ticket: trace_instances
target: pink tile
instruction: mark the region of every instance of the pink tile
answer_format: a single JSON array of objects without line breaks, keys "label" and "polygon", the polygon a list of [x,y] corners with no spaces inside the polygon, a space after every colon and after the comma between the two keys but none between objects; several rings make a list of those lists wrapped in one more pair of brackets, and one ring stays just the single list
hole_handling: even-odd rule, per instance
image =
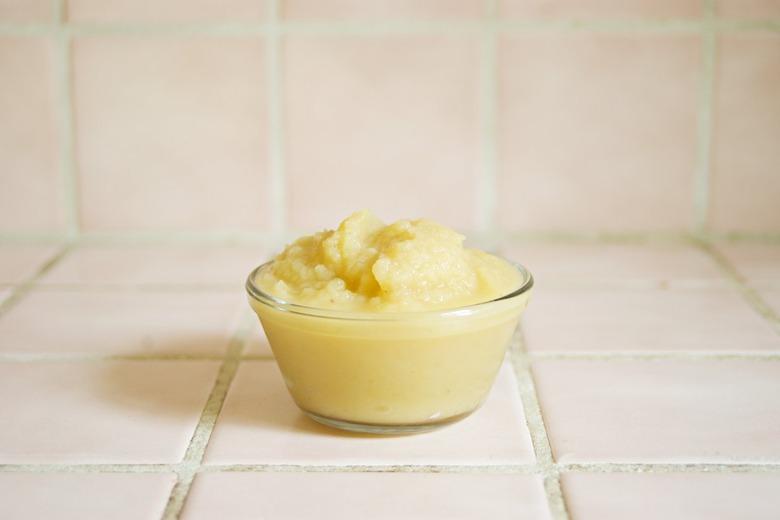
[{"label": "pink tile", "polygon": [[281,4],[282,13],[286,18],[295,19],[439,19],[466,18],[479,18],[485,13],[484,2],[477,0],[436,0],[414,1],[410,0],[396,1],[387,0],[368,2],[357,0],[287,0]]},{"label": "pink tile", "polygon": [[780,3],[775,0],[719,0],[717,3],[718,11],[721,16],[733,18],[775,18],[780,17]]},{"label": "pink tile", "polygon": [[502,16],[509,18],[544,19],[558,18],[575,19],[625,19],[648,18],[652,19],[679,18],[689,18],[699,16],[701,12],[701,2],[697,0],[649,0],[628,2],[616,0],[500,0],[498,4],[499,12]]},{"label": "pink tile", "polygon": [[239,318],[246,307],[245,299],[230,293],[196,292],[164,293],[149,291],[126,291],[106,290],[86,292],[36,290],[32,292],[5,314],[0,322],[0,353],[57,353],[145,355],[176,354],[205,354],[222,355]]},{"label": "pink tile", "polygon": [[545,421],[557,461],[561,463],[596,462],[666,462],[675,463],[780,461],[780,363],[771,361],[560,361],[535,361],[533,368]]},{"label": "pink tile", "polygon": [[0,77],[3,85],[0,92],[0,179],[3,187],[0,191],[0,231],[31,232],[63,230],[65,224],[64,199],[60,173],[57,128],[56,91],[53,73],[55,69],[53,44],[46,39],[29,37],[0,37]]},{"label": "pink tile", "polygon": [[694,35],[557,33],[502,38],[499,50],[499,82],[498,143],[499,147],[498,214],[500,226],[510,230],[578,230],[582,231],[677,230],[690,226],[693,215],[692,194],[696,144],[696,111],[700,57],[700,38]]},{"label": "pink tile", "polygon": [[0,23],[9,23],[49,22],[53,20],[52,6],[55,4],[50,0],[0,0]]},{"label": "pink tile", "polygon": [[95,474],[62,473],[56,474],[24,473],[0,473],[0,486],[3,490],[3,499],[0,503],[0,517],[9,520],[56,518],[60,520],[84,520],[96,519],[128,520],[160,518],[176,476],[169,474],[121,474],[117,473]]},{"label": "pink tile", "polygon": [[81,205],[84,228],[89,231],[159,230],[256,230],[268,227],[267,145],[263,46],[257,38],[163,38],[114,37],[76,39],[74,50],[75,100]]},{"label": "pink tile", "polygon": [[539,286],[523,319],[523,326],[529,351],[636,351],[653,352],[676,351],[699,351],[738,352],[780,350],[780,338],[734,289],[665,290],[629,289],[548,289]]},{"label": "pink tile", "polygon": [[528,475],[488,474],[358,473],[218,473],[198,475],[182,517],[187,520],[227,517],[236,519],[265,518],[298,520],[327,518],[354,519],[486,519],[548,519],[549,515],[540,477]]},{"label": "pink tile", "polygon": [[679,244],[665,243],[640,244],[600,243],[520,243],[505,243],[500,250],[502,255],[529,268],[539,287],[591,285],[610,286],[645,285],[725,285],[725,279],[716,266],[715,262],[699,249]]},{"label": "pink tile", "polygon": [[199,0],[195,2],[183,0],[166,0],[151,2],[142,2],[127,0],[68,0],[68,16],[71,21],[82,22],[181,22],[185,21],[212,22],[236,21],[243,22],[260,21],[267,10],[266,0]]},{"label": "pink tile", "polygon": [[776,518],[780,503],[777,491],[780,487],[780,476],[769,474],[710,474],[704,473],[666,474],[636,474],[615,473],[611,474],[566,474],[561,478],[569,512],[573,518],[612,520],[630,518],[638,520],[648,519],[683,520],[698,518],[716,518],[720,520],[739,520],[749,518],[755,520]]},{"label": "pink tile", "polygon": [[181,245],[159,246],[85,246],[72,251],[40,281],[45,284],[74,284],[171,285],[183,284],[200,285],[234,285],[237,292],[242,290],[246,278],[252,269],[267,260],[270,256],[262,246],[185,246]]},{"label": "pink tile", "polygon": [[1,304],[8,298],[9,298],[12,293],[12,288],[8,287],[0,287],[0,304]]},{"label": "pink tile", "polygon": [[760,291],[761,296],[762,296],[774,311],[777,316],[780,316],[780,288],[776,289],[765,289]]},{"label": "pink tile", "polygon": [[777,174],[777,165],[780,161],[780,148],[776,145],[780,134],[780,96],[776,95],[780,87],[780,34],[751,34],[735,33],[721,35],[714,98],[714,126],[713,135],[711,225],[717,231],[758,231],[777,232],[780,228],[780,178]]},{"label": "pink tile", "polygon": [[716,246],[731,262],[740,274],[750,283],[756,285],[780,285],[780,244],[762,243],[723,243]]},{"label": "pink tile", "polygon": [[290,398],[275,363],[271,361],[243,362],[232,386],[207,451],[206,462],[212,464],[258,463],[313,464],[500,464],[532,462],[534,457],[513,375],[509,367],[504,367],[486,403],[470,417],[451,426],[426,434],[392,437],[363,436],[344,433],[320,425],[303,415]]},{"label": "pink tile", "polygon": [[32,245],[0,244],[0,284],[14,284],[23,282],[35,274],[42,266],[47,261],[57,252],[59,246],[47,245]]},{"label": "pink tile", "polygon": [[49,363],[0,363],[0,414],[5,420],[0,432],[0,463],[177,463],[182,458],[214,382],[219,362],[193,361],[168,361],[148,362],[127,361],[123,362]]},{"label": "pink tile", "polygon": [[389,221],[401,218],[426,217],[437,219],[451,226],[468,229],[475,226],[475,188],[479,171],[479,153],[478,74],[479,42],[476,37],[434,36],[303,37],[286,39],[284,49],[286,94],[286,165],[289,182],[289,216],[293,227],[309,229],[332,227],[351,212],[365,207],[374,210],[380,217]]}]

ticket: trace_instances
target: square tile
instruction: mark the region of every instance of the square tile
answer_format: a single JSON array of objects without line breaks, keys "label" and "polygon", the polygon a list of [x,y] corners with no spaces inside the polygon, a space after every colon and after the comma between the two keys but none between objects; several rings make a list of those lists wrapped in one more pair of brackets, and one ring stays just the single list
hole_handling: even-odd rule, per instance
[{"label": "square tile", "polygon": [[761,286],[768,285],[780,287],[780,244],[744,243],[724,243],[715,245],[717,249],[724,254],[737,270],[740,275],[744,277],[749,284]]},{"label": "square tile", "polygon": [[717,1],[718,13],[721,16],[733,18],[775,18],[780,17],[780,3],[775,0],[721,0]]},{"label": "square tile", "polygon": [[118,362],[54,363],[0,363],[0,415],[3,419],[3,426],[0,430],[0,463],[24,464],[93,463],[178,463],[183,456],[215,380],[219,361],[166,361],[148,362],[124,361]]},{"label": "square tile", "polygon": [[780,96],[776,95],[780,88],[780,34],[761,34],[729,33],[721,36],[719,42],[718,66],[716,71],[714,97],[714,115],[710,221],[712,228],[718,231],[732,231],[777,232],[780,228],[780,177],[777,173],[777,165],[780,161],[780,149],[777,144],[780,133]]},{"label": "square tile", "polygon": [[498,140],[500,169],[498,179],[498,222],[506,230],[579,230],[594,231],[679,230],[691,226],[693,215],[693,194],[696,147],[696,108],[701,59],[698,35],[640,34],[557,33],[502,37],[499,48],[499,83]]},{"label": "square tile", "polygon": [[508,365],[503,368],[489,397],[481,409],[465,420],[437,431],[419,435],[391,437],[364,436],[345,433],[320,425],[308,418],[297,408],[289,395],[275,363],[271,361],[243,362],[230,390],[207,451],[206,463],[213,464],[259,463],[304,464],[503,464],[533,462],[534,456],[513,374]]},{"label": "square tile", "polygon": [[543,360],[532,364],[545,422],[557,461],[561,463],[597,462],[702,463],[780,461],[780,362],[768,361],[683,360],[651,361],[563,361]]},{"label": "square tile", "polygon": [[28,294],[0,319],[0,353],[39,353],[125,355],[198,354],[222,355],[239,318],[246,308],[245,300],[235,294],[199,292],[163,293],[148,291],[120,291],[108,290],[89,292],[35,290]]},{"label": "square tile", "polygon": [[60,246],[48,245],[32,245],[0,244],[0,284],[17,284],[25,281],[34,275],[43,265],[47,260],[51,259],[58,250]]},{"label": "square tile", "polygon": [[54,75],[55,65],[53,43],[45,38],[29,37],[0,37],[0,78],[3,78],[0,93],[0,182],[4,188],[0,192],[0,232],[50,232],[63,230],[65,226],[64,191],[61,183],[58,129],[57,94]]},{"label": "square tile", "polygon": [[55,4],[50,0],[0,0],[0,23],[13,23],[48,22],[53,21],[53,17],[52,6]]},{"label": "square tile", "polygon": [[609,474],[563,474],[562,483],[569,511],[574,518],[610,520],[637,519],[686,520],[696,518],[716,518],[720,520],[740,520],[748,518],[755,520],[775,518],[780,507],[780,497],[776,491],[780,488],[780,476],[771,474],[710,474],[706,473],[662,474],[635,474],[613,473]]},{"label": "square tile", "polygon": [[198,285],[205,286],[214,285],[235,286],[237,292],[242,291],[245,280],[253,268],[268,260],[269,256],[264,247],[256,246],[187,246],[181,245],[159,246],[132,245],[128,246],[84,246],[72,251],[40,280],[42,284],[127,285],[152,285],[157,286]]},{"label": "square tile", "polygon": [[164,509],[171,489],[176,479],[173,474],[124,474],[116,473],[94,474],[65,473],[53,474],[29,473],[0,473],[0,486],[3,490],[3,499],[0,503],[0,517],[6,520],[55,518],[59,520],[97,520],[109,518],[113,520],[129,520],[158,518]]},{"label": "square tile", "polygon": [[280,8],[284,17],[290,19],[304,19],[308,20],[317,19],[356,20],[365,19],[400,19],[404,20],[431,19],[458,19],[479,18],[485,13],[484,2],[477,0],[452,0],[396,1],[386,0],[367,2],[359,0],[287,0],[281,3]]},{"label": "square tile", "polygon": [[168,231],[260,230],[268,227],[267,141],[263,46],[259,38],[232,38],[98,37],[77,39],[74,44],[74,89],[82,223],[85,231],[157,230]]},{"label": "square tile", "polygon": [[549,515],[541,480],[538,476],[501,474],[362,473],[206,473],[196,477],[183,517],[187,520],[227,517],[238,519],[260,518],[297,520],[326,518],[353,519],[486,519],[549,519]]},{"label": "square tile", "polygon": [[580,288],[567,290],[539,287],[532,297],[532,301],[523,317],[523,325],[528,349],[535,352],[562,351],[631,351],[656,352],[681,351],[755,352],[780,351],[780,338],[762,317],[750,307],[734,289],[663,290],[631,289],[601,290]]},{"label": "square tile", "polygon": [[530,243],[516,242],[503,244],[499,249],[502,255],[527,267],[531,272],[539,288],[550,287],[592,285],[605,286],[684,286],[725,285],[726,281],[713,260],[697,248],[678,244],[666,243],[638,244],[606,243]]},{"label": "square tile", "polygon": [[697,0],[650,0],[626,2],[619,0],[499,0],[498,7],[501,16],[509,18],[538,19],[606,19],[615,20],[645,18],[654,19],[679,18],[689,18],[699,16],[701,12],[701,2]]},{"label": "square tile", "polygon": [[402,218],[429,217],[451,226],[467,229],[475,227],[475,188],[480,170],[479,93],[478,83],[479,39],[471,36],[366,36],[334,37],[287,37],[284,47],[286,162],[289,184],[289,218],[293,228],[318,229],[335,226],[352,211],[368,207],[388,222]]},{"label": "square tile", "polygon": [[201,0],[194,2],[183,0],[158,0],[154,2],[140,2],[129,0],[68,0],[68,16],[71,21],[83,22],[217,22],[236,21],[241,22],[255,22],[263,19],[267,9],[266,0]]}]

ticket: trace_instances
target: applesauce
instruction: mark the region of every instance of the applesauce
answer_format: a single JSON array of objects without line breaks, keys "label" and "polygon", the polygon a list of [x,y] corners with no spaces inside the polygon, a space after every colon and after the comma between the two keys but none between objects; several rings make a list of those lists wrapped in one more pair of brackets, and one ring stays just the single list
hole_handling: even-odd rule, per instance
[{"label": "applesauce", "polygon": [[388,226],[366,211],[350,215],[336,230],[317,233],[295,241],[270,262],[254,269],[247,282],[250,302],[261,321],[289,391],[300,408],[316,420],[340,428],[378,433],[419,432],[463,418],[477,408],[488,394],[504,356],[504,352],[529,297],[533,281],[527,270],[479,250],[463,248],[463,236],[429,220],[401,220]]}]

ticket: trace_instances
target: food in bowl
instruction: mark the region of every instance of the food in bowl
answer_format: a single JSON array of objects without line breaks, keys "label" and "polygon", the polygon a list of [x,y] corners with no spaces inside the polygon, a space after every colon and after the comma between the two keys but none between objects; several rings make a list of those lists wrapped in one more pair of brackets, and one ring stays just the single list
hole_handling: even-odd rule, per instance
[{"label": "food in bowl", "polygon": [[482,251],[463,247],[464,236],[429,220],[401,220],[387,226],[367,210],[350,215],[338,228],[299,238],[271,261],[256,268],[246,281],[250,302],[261,321],[289,391],[299,407],[316,421],[339,428],[370,433],[403,433],[427,430],[462,419],[478,408],[488,394],[503,359],[507,345],[530,295],[533,279],[525,269]]}]

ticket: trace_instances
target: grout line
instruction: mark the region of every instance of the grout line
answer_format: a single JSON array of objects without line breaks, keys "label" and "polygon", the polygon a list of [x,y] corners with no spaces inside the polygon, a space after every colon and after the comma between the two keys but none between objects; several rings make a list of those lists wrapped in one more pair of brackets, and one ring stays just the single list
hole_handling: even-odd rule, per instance
[{"label": "grout line", "polygon": [[480,90],[480,99],[479,106],[481,124],[482,154],[481,174],[477,178],[477,226],[483,234],[491,234],[495,227],[495,216],[497,193],[497,87],[498,78],[496,16],[496,0],[487,0],[487,21],[484,26],[481,42],[481,65],[479,74]]},{"label": "grout line", "polygon": [[727,277],[754,311],[767,321],[768,325],[780,336],[780,317],[766,302],[759,294],[756,290],[749,286],[744,278],[726,256],[711,243],[701,242],[697,242],[698,246],[711,257],[718,267]]},{"label": "grout line", "polygon": [[753,463],[736,462],[732,463],[581,463],[561,464],[557,465],[562,472],[622,473],[686,473],[690,472],[709,473],[780,473],[780,463]]},{"label": "grout line", "polygon": [[705,22],[702,35],[702,66],[699,84],[697,116],[697,144],[696,163],[694,181],[694,229],[696,233],[701,234],[705,232],[707,228],[710,199],[710,189],[712,174],[711,160],[713,127],[713,99],[716,52],[716,36],[714,27],[715,11],[715,0],[705,0]]},{"label": "grout line", "polygon": [[[242,464],[220,465],[200,465],[194,472],[199,473],[240,472],[261,473],[315,473],[319,472],[336,473],[455,473],[478,474],[538,474],[543,471],[537,465],[519,464],[499,465],[429,465],[425,464],[379,465],[310,465],[288,464]],[[780,462],[735,462],[725,463],[660,463],[612,462],[566,463],[555,464],[555,469],[562,473],[735,473],[780,473]],[[0,464],[0,473],[174,473],[180,471],[185,464],[144,463],[95,464],[66,463],[62,464]]]},{"label": "grout line", "polygon": [[0,353],[0,363],[30,363],[39,362],[43,363],[66,362],[99,362],[122,361],[223,361],[225,356],[221,355],[176,353],[166,354],[108,354],[86,353],[41,353],[11,352],[9,353]]},{"label": "grout line", "polygon": [[0,318],[30,291],[37,281],[51,269],[68,254],[72,247],[71,245],[67,244],[63,246],[39,267],[37,271],[23,282],[13,288],[11,294],[4,300],[0,304]]},{"label": "grout line", "polygon": [[250,312],[246,311],[239,327],[231,341],[213,387],[202,412],[183,459],[177,470],[177,481],[172,490],[162,516],[164,520],[179,518],[190,491],[195,475],[202,464],[207,446],[226,398],[228,391],[240,365],[242,351],[247,339],[250,327],[254,322],[250,317]]},{"label": "grout line", "polygon": [[261,472],[288,473],[293,472],[324,473],[455,473],[478,474],[537,474],[539,470],[536,465],[429,465],[425,464],[381,465],[309,465],[287,464],[236,464],[232,465],[203,465],[199,471],[208,473],[219,472]]},{"label": "grout line", "polygon": [[738,360],[761,361],[768,361],[775,362],[780,361],[780,351],[717,352],[696,351],[662,352],[640,351],[635,352],[627,351],[607,351],[603,352],[589,351],[566,352],[562,351],[550,351],[546,352],[532,352],[526,355],[534,359],[562,360],[607,361],[651,361],[674,360],[721,361]]},{"label": "grout line", "polygon": [[270,186],[268,192],[268,202],[271,219],[271,228],[274,236],[279,237],[283,236],[286,229],[287,210],[286,205],[286,184],[284,162],[284,133],[282,111],[282,93],[281,34],[279,30],[279,0],[269,0],[268,5],[269,32],[266,41],[266,59],[268,122],[268,162]]},{"label": "grout line", "polygon": [[522,326],[518,325],[510,346],[510,358],[518,383],[518,389],[521,399],[537,462],[544,477],[543,484],[549,507],[552,517],[556,520],[568,520],[569,516],[564,496],[561,488],[560,477],[555,461],[541,409],[525,347]]},{"label": "grout line", "polygon": [[178,467],[178,464],[142,464],[144,463],[132,464],[126,464],[0,464],[0,473],[20,472],[29,473],[175,473]]},{"label": "grout line", "polygon": [[66,215],[67,237],[73,239],[79,235],[79,211],[77,189],[75,153],[74,116],[72,90],[73,86],[72,73],[72,41],[67,27],[66,14],[66,0],[58,0],[56,12],[57,29],[56,34],[57,53],[56,64],[58,94],[59,128],[60,175],[63,191],[63,199]]}]

